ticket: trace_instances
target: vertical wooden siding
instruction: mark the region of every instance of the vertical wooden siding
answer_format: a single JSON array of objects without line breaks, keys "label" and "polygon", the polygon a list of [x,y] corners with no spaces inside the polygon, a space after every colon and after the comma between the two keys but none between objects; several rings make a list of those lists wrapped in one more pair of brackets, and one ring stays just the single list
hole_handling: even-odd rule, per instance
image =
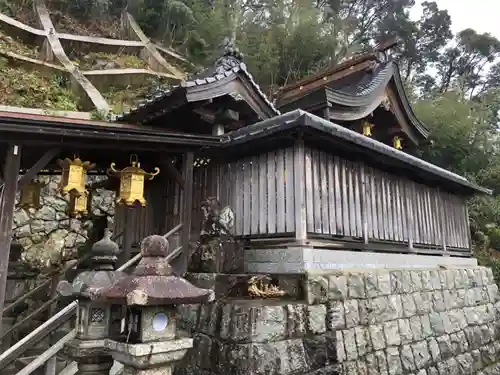
[{"label": "vertical wooden siding", "polygon": [[294,186],[294,147],[244,159],[220,168],[219,177],[221,201],[231,205],[235,213],[235,234],[244,236],[285,234],[295,232],[295,219],[294,198],[296,189],[305,189],[306,217],[306,227],[309,234],[351,238],[369,241],[403,243],[413,246],[424,246],[469,249],[469,232],[466,199],[410,180],[377,170],[360,163],[349,161],[322,151],[306,148],[304,156],[305,178],[301,186]]}]

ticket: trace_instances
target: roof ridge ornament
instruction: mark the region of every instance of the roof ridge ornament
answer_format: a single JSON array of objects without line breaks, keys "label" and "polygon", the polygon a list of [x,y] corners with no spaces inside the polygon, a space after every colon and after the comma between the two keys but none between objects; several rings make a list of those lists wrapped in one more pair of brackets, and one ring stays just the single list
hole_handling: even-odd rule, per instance
[{"label": "roof ridge ornament", "polygon": [[216,74],[222,74],[226,71],[241,67],[241,64],[244,64],[243,60],[244,56],[236,46],[234,40],[230,38],[226,37],[223,42],[223,52],[222,56],[217,59],[215,63],[215,70]]}]

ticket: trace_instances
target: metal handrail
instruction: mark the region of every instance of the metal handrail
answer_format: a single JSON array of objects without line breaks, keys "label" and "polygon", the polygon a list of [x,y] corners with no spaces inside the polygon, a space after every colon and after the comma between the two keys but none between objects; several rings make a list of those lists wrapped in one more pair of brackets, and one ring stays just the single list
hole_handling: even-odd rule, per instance
[{"label": "metal handrail", "polygon": [[[74,301],[67,306],[11,347],[5,351],[0,356],[0,371],[11,363],[23,353],[47,336],[54,330],[65,323],[74,316],[74,315],[78,306],[78,301]],[[118,270],[123,271],[135,263],[142,257],[140,253],[117,269]],[[171,252],[167,257],[167,261],[173,259],[179,255],[182,250],[182,246]],[[163,236],[167,238],[178,231],[183,227],[182,222]],[[50,348],[39,356],[40,357],[46,355],[47,352],[52,350]],[[57,352],[47,359],[47,360],[57,354]],[[31,372],[27,373],[21,373],[25,375],[29,375]],[[74,328],[70,333],[75,333]],[[33,371],[37,369],[34,367]]]}]

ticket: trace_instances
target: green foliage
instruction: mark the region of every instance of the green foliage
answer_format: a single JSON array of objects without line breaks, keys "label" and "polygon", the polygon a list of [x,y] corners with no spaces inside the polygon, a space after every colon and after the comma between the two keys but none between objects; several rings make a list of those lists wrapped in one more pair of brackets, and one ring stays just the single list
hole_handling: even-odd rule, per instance
[{"label": "green foliage", "polygon": [[26,70],[18,66],[12,66],[6,58],[0,57],[0,103],[8,105],[24,107],[50,109],[48,110],[78,111],[77,102],[72,93],[68,81],[62,77],[56,76],[44,76],[40,72],[33,70]]}]

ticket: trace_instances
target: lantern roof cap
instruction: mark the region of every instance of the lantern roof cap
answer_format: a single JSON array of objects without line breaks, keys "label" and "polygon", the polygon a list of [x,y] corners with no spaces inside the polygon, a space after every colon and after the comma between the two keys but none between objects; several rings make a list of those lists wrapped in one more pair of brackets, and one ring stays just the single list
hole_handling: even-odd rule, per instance
[{"label": "lantern roof cap", "polygon": [[212,298],[212,291],[198,288],[190,283],[186,280],[174,274],[171,267],[168,263],[166,258],[169,250],[169,245],[168,241],[165,237],[157,235],[153,235],[144,239],[141,244],[141,249],[142,259],[132,274],[120,280],[102,293],[101,300],[115,304],[122,304],[130,306],[160,306],[182,304],[191,304],[207,302]]},{"label": "lantern roof cap", "polygon": [[72,283],[65,281],[61,281],[58,285],[57,290],[60,295],[64,297],[74,297],[82,299],[96,300],[100,297],[100,292],[106,289],[112,285],[118,280],[126,276],[126,273],[119,271],[114,271],[114,267],[117,260],[117,255],[120,251],[119,247],[111,238],[111,232],[106,228],[102,239],[93,244],[90,254],[90,262],[91,270],[87,270],[79,273]]}]

